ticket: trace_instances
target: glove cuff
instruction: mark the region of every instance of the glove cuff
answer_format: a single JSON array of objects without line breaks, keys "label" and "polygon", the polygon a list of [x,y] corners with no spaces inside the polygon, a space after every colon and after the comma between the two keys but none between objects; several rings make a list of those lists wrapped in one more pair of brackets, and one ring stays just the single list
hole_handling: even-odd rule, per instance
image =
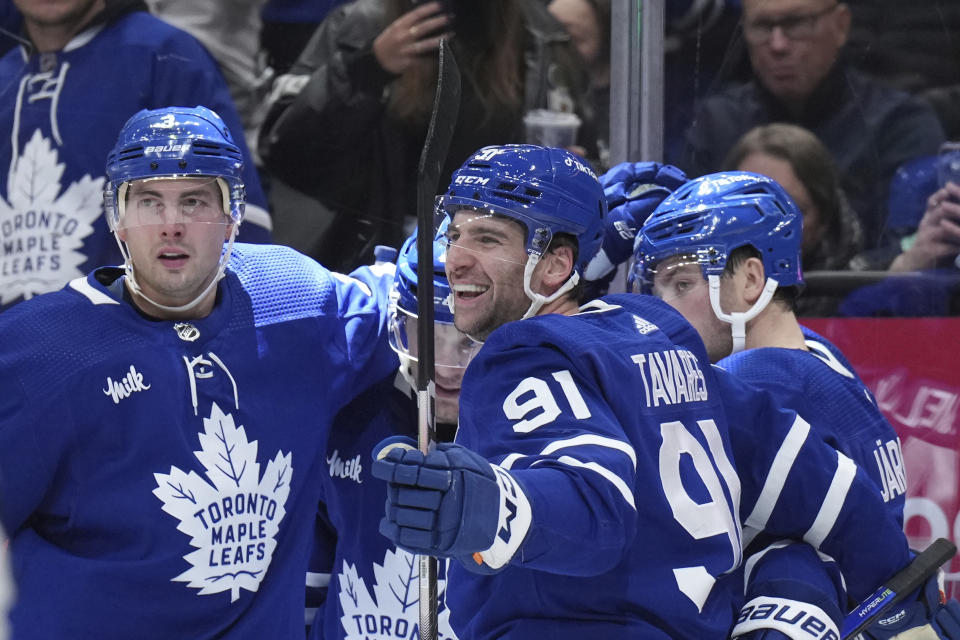
[{"label": "glove cuff", "polygon": [[492,547],[473,554],[472,562],[463,563],[470,569],[480,573],[486,573],[499,570],[507,565],[519,549],[529,531],[532,521],[532,512],[529,501],[520,486],[510,473],[498,465],[490,464],[496,478],[500,496],[499,515],[496,535]]},{"label": "glove cuff", "polygon": [[774,629],[795,640],[808,640],[812,638],[839,638],[840,634],[836,624],[822,609],[812,604],[784,598],[758,596],[746,603],[741,610],[736,624],[731,634],[732,639],[750,632],[768,629]]}]

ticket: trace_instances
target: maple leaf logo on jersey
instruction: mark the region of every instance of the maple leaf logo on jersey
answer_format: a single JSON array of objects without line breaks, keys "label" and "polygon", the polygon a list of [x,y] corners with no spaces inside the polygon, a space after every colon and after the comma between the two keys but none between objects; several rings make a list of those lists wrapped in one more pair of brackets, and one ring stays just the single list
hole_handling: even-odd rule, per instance
[{"label": "maple leaf logo on jersey", "polygon": [[80,266],[87,258],[80,251],[84,239],[92,233],[94,221],[100,216],[104,178],[93,179],[87,174],[60,193],[64,164],[58,162],[58,154],[40,130],[36,130],[25,146],[22,154],[11,164],[7,184],[7,202],[0,198],[0,305],[22,297],[28,299],[38,294],[56,290],[72,279],[83,276]]},{"label": "maple leaf logo on jersey", "polygon": [[210,418],[204,418],[204,432],[198,434],[202,450],[193,452],[204,467],[209,483],[194,471],[187,473],[172,465],[169,474],[155,473],[157,487],[153,492],[163,503],[163,510],[181,521],[176,528],[190,537],[190,543],[196,550],[183,556],[192,567],[171,580],[187,582],[189,587],[200,589],[199,595],[208,595],[230,590],[232,602],[238,600],[240,588],[256,592],[270,564],[280,522],[284,516],[292,472],[292,456],[278,451],[261,478],[257,458],[257,441],[248,442],[243,426],[236,427],[232,415],[224,414],[214,402]]},{"label": "maple leaf logo on jersey", "polygon": [[[343,570],[338,576],[340,588],[339,599],[343,613],[341,623],[346,633],[343,640],[385,640],[397,638],[418,638],[419,614],[418,564],[416,556],[401,549],[392,550],[386,549],[383,565],[373,564],[375,580],[373,597],[368,591],[364,580],[359,577],[356,567],[343,560]],[[449,610],[443,605],[446,580],[438,580],[438,598],[440,602],[437,618],[438,637],[442,640],[458,640],[449,625]]]}]

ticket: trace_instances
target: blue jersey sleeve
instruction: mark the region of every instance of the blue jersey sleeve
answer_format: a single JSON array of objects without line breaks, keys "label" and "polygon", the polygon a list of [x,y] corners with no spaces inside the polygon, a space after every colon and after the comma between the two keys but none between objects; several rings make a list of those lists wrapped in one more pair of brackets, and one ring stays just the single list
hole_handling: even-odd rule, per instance
[{"label": "blue jersey sleeve", "polygon": [[775,629],[793,638],[808,638],[815,629],[838,629],[844,617],[839,605],[846,600],[842,577],[836,564],[806,544],[786,540],[773,543],[751,555],[745,562],[743,570],[729,578],[744,581],[744,601],[731,637],[763,629]]},{"label": "blue jersey sleeve", "polygon": [[862,598],[909,561],[910,555],[905,538],[896,518],[878,493],[874,482],[850,458],[821,441],[802,417],[777,405],[772,395],[745,384],[720,369],[713,368],[730,412],[730,437],[740,476],[744,479],[741,506],[745,548],[759,532],[799,539],[835,559],[843,574],[849,594],[856,599]]}]

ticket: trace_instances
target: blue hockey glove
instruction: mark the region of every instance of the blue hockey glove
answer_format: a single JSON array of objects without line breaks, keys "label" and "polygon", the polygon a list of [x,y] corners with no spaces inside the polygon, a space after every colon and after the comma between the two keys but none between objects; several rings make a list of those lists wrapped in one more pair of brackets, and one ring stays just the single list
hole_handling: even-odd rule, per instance
[{"label": "blue hockey glove", "polygon": [[600,252],[588,263],[584,273],[586,298],[598,297],[606,292],[619,264],[627,260],[632,254],[636,233],[646,219],[671,192],[686,182],[686,175],[676,167],[655,162],[625,162],[617,165],[600,177],[609,211]]},{"label": "blue hockey glove", "polygon": [[374,450],[373,475],[389,483],[384,516],[380,524],[379,531],[397,545],[412,552],[442,557],[457,557],[468,568],[484,573],[504,567],[519,548],[531,524],[530,506],[521,488],[507,471],[460,445],[440,442],[435,450],[425,456],[413,447],[413,440],[393,437],[381,442]]},{"label": "blue hockey glove", "polygon": [[872,640],[912,640],[933,639],[960,640],[960,604],[955,600],[946,601],[940,588],[939,575],[933,575],[919,591],[917,597],[897,605],[863,632],[863,637]]}]

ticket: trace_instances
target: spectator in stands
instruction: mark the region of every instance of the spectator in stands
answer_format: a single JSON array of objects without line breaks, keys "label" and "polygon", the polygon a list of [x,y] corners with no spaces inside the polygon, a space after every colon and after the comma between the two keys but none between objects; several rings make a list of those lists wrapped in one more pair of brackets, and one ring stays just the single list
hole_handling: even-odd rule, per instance
[{"label": "spectator in stands", "polygon": [[215,58],[230,90],[231,96],[242,121],[247,144],[255,156],[256,132],[263,114],[261,108],[269,88],[270,74],[259,45],[262,26],[260,12],[268,0],[231,0],[228,4],[218,0],[146,0],[151,12],[171,24],[189,33],[199,40]]},{"label": "spectator in stands", "polygon": [[320,200],[336,214],[332,226],[309,253],[333,269],[371,262],[375,244],[398,246],[406,236],[404,225],[416,215],[416,170],[434,98],[439,39],[454,34],[451,45],[463,78],[461,103],[455,132],[440,180],[442,185],[471,152],[486,145],[523,141],[523,113],[532,108],[549,108],[577,113],[583,122],[578,142],[591,152],[593,113],[587,97],[587,76],[567,33],[546,10],[543,0],[453,0],[415,4],[409,0],[358,0],[335,9],[322,24],[287,77],[278,78],[260,141],[260,152],[270,175]]},{"label": "spectator in stands", "polygon": [[597,158],[593,159],[594,168],[599,175],[610,167],[609,123],[610,101],[611,7],[611,0],[551,0],[548,5],[548,10],[564,27],[569,34],[578,52],[586,63],[590,79],[590,97],[596,113]]},{"label": "spectator in stands", "polygon": [[[845,270],[860,266],[856,257],[862,245],[860,224],[847,202],[840,185],[839,175],[830,152],[811,132],[796,125],[775,123],[756,127],[744,135],[729,152],[723,164],[725,170],[740,170],[763,174],[776,180],[787,192],[797,205],[803,216],[802,265],[804,272],[819,270]],[[839,300],[830,296],[804,296],[797,299],[797,315],[831,315]]]},{"label": "spectator in stands", "polygon": [[944,186],[931,195],[928,201],[926,210],[914,237],[905,241],[909,247],[894,259],[888,270],[894,272],[917,271],[937,268],[950,267],[960,255],[960,185],[948,181]]},{"label": "spectator in stands", "polygon": [[[0,165],[9,171],[0,184],[0,310],[35,295],[60,289],[65,283],[103,264],[122,264],[121,255],[101,213],[104,161],[123,123],[140,109],[174,105],[206,105],[222,115],[249,162],[238,117],[216,63],[194,38],[146,12],[146,4],[136,0],[14,0],[24,19],[25,43],[0,58]],[[249,241],[269,238],[265,198],[252,163],[246,163],[247,216],[240,237]]]},{"label": "spectator in stands", "polygon": [[834,0],[743,0],[743,30],[754,78],[746,84],[730,87],[703,101],[687,135],[687,148],[682,166],[691,177],[717,170],[734,142],[753,126],[780,121],[798,124],[809,129],[829,147],[840,170],[842,186],[860,219],[869,256],[875,267],[885,267],[899,250],[898,239],[886,231],[887,184],[897,167],[914,157],[935,154],[944,136],[936,115],[927,104],[904,93],[880,87],[846,65],[840,55],[851,25],[851,13],[847,6]]}]

